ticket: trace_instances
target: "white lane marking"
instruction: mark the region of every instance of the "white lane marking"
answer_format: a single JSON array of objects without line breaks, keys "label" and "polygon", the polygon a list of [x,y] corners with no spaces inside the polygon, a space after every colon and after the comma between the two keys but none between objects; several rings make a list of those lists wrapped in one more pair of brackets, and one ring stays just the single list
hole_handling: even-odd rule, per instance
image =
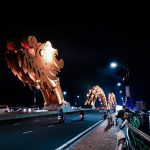
[{"label": "white lane marking", "polygon": [[55,149],[56,150],[61,150],[65,148],[66,146],[73,142],[84,134],[90,130],[103,121],[104,120],[101,120],[95,124],[94,125],[90,127],[86,130],[76,136],[72,139],[67,142],[61,146]]},{"label": "white lane marking", "polygon": [[51,127],[55,125],[50,125],[46,127]]},{"label": "white lane marking", "polygon": [[32,131],[26,131],[28,132],[24,132],[21,134],[26,134],[34,132]]},{"label": "white lane marking", "polygon": [[14,123],[16,124],[12,124],[15,126],[22,124],[20,123]]},{"label": "white lane marking", "polygon": [[40,120],[35,120],[32,122],[38,122]]}]

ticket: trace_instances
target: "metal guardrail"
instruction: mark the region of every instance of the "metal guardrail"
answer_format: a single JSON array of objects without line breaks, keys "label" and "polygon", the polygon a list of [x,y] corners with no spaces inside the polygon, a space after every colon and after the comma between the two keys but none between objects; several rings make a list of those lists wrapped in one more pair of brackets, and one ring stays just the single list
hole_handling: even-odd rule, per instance
[{"label": "metal guardrail", "polygon": [[130,115],[128,119],[127,128],[127,141],[129,149],[136,150],[150,150],[150,136],[146,134],[138,129],[140,125],[140,121],[138,115],[134,113],[135,114]]}]

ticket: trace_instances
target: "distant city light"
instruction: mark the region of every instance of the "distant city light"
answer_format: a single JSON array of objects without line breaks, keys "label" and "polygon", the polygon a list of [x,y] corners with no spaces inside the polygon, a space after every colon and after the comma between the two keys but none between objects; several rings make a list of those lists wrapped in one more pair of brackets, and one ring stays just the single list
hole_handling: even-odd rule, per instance
[{"label": "distant city light", "polygon": [[77,95],[77,99],[78,98],[81,96]]},{"label": "distant city light", "polygon": [[111,68],[114,68],[118,66],[116,62],[112,62],[110,65]]}]

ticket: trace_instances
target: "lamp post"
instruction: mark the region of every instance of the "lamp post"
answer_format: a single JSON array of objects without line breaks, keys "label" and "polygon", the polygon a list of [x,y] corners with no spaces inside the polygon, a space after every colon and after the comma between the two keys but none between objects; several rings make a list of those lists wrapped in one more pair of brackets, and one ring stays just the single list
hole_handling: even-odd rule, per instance
[{"label": "lamp post", "polygon": [[78,104],[78,100],[80,97],[78,94],[75,99],[75,106],[79,105]]},{"label": "lamp post", "polygon": [[119,66],[116,62],[112,62],[110,65],[111,68],[122,67],[126,72],[125,77],[124,75],[123,80],[125,84],[125,96],[124,105],[126,105],[127,99],[130,98],[131,102],[131,108],[132,106],[132,102],[130,94],[129,85],[128,81],[129,77],[129,72],[128,68],[121,64],[121,66],[119,63]]},{"label": "lamp post", "polygon": [[66,100],[67,95],[67,91],[63,91],[64,99]]}]

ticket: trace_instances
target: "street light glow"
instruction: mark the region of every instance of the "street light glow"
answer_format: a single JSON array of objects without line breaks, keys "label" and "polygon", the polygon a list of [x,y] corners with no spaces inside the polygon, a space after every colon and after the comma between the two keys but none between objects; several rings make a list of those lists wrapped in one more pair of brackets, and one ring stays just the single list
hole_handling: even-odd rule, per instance
[{"label": "street light glow", "polygon": [[121,86],[121,83],[117,83],[117,86]]},{"label": "street light glow", "polygon": [[68,93],[65,91],[64,90],[63,95],[66,95]]},{"label": "street light glow", "polygon": [[115,62],[112,62],[110,65],[111,68],[115,68],[119,65]]},{"label": "street light glow", "polygon": [[81,96],[77,95],[77,99],[78,98]]},{"label": "street light glow", "polygon": [[[110,63],[110,66],[111,68],[115,68],[119,66],[119,67],[122,67],[126,72],[125,76],[123,77],[123,82],[125,82],[126,85],[125,85],[125,91],[128,88],[128,91],[129,91],[129,85],[127,86],[127,84],[130,84],[128,83],[129,81],[128,81],[128,78],[129,78],[129,70],[128,67],[125,66],[121,64],[118,65],[116,62],[112,62],[112,63]],[[130,97],[130,100],[131,100],[131,107],[132,107],[132,100],[130,95],[127,95],[127,92],[126,92],[126,95],[125,98]],[[117,85],[118,87],[121,86],[121,83],[117,83]],[[123,102],[124,99],[123,97],[121,98]],[[119,91],[120,94],[122,93],[122,91]],[[126,101],[124,105],[126,105]],[[126,81],[126,82],[125,81]]]}]

